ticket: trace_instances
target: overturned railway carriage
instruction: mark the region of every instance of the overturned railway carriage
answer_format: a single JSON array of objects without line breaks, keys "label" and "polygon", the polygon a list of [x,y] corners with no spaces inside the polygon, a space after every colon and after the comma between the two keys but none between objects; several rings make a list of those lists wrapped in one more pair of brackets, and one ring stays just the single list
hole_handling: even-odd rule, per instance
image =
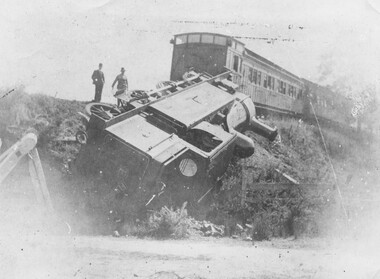
[{"label": "overturned railway carriage", "polygon": [[314,117],[310,108],[310,102],[315,103],[317,117],[335,122],[348,124],[349,118],[345,112],[350,111],[350,105],[345,98],[332,92],[326,88],[302,79],[245,47],[243,43],[233,37],[210,33],[187,33],[175,35],[172,41],[173,49],[171,72],[171,80],[177,80],[187,71],[192,68],[198,71],[204,71],[214,75],[220,74],[227,68],[234,72],[232,81],[239,85],[238,91],[242,92],[252,99],[259,114],[273,112],[307,118]]},{"label": "overturned railway carriage", "polygon": [[85,174],[106,176],[108,183],[117,188],[129,198],[141,200],[142,204],[150,204],[152,199],[165,192],[172,197],[185,189],[190,194],[185,198],[173,199],[178,201],[199,199],[207,189],[223,176],[233,154],[243,157],[252,155],[254,148],[253,141],[238,131],[249,129],[263,133],[272,139],[277,131],[255,120],[255,109],[251,99],[242,94],[235,93],[234,84],[225,79],[228,73],[213,77],[192,72],[188,74],[185,81],[170,83],[165,87],[149,92],[138,92],[141,97],[123,104],[119,107],[96,103],[89,105],[90,116],[85,134],[86,144],[82,146],[77,165],[82,167],[81,171]]}]

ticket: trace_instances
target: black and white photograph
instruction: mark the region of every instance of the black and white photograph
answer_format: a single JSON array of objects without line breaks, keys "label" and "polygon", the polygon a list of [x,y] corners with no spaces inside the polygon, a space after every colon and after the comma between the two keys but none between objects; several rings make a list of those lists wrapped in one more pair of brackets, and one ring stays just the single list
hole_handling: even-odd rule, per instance
[{"label": "black and white photograph", "polygon": [[0,25],[0,278],[15,279],[96,278],[133,279],[380,279],[380,0],[212,0],[208,1],[194,0],[1,0]]}]

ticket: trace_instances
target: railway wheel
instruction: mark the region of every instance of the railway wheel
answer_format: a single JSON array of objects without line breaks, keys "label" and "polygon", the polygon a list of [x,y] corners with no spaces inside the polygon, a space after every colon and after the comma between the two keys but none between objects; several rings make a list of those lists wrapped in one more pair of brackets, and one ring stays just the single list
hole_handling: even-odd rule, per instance
[{"label": "railway wheel", "polygon": [[88,136],[86,132],[81,130],[77,132],[75,136],[76,137],[76,141],[81,144],[86,144],[87,142]]}]

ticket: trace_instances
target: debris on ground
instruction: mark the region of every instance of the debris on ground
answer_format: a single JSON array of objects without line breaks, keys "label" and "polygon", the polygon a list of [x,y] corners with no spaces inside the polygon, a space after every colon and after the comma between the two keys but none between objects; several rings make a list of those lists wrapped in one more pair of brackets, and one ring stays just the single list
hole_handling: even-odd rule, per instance
[{"label": "debris on ground", "polygon": [[191,227],[190,225],[191,228],[196,234],[208,237],[220,237],[224,236],[225,233],[225,229],[223,225],[216,225],[210,222],[205,220],[203,221],[198,221],[192,218],[190,219]]}]

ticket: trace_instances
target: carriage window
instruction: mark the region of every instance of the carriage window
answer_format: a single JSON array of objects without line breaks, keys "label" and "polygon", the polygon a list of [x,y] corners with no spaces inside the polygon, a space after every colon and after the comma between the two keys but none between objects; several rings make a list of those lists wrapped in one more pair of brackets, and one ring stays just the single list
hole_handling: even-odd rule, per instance
[{"label": "carriage window", "polygon": [[193,35],[189,35],[188,38],[188,43],[199,43],[200,41],[200,34],[191,34]]},{"label": "carriage window", "polygon": [[257,70],[254,69],[253,74],[253,81],[256,85],[257,83],[257,73],[258,75]]},{"label": "carriage window", "polygon": [[235,55],[233,57],[234,61],[233,59],[233,70],[237,72],[238,72],[239,66],[239,57]]},{"label": "carriage window", "polygon": [[250,82],[252,83],[253,81],[253,68],[249,68],[249,76],[248,77]]},{"label": "carriage window", "polygon": [[273,77],[268,75],[267,78],[267,86],[268,88],[273,90],[274,88],[274,79]]},{"label": "carriage window", "polygon": [[299,89],[299,92],[297,97],[298,99],[302,99],[302,93],[303,95],[302,90],[303,89]]},{"label": "carriage window", "polygon": [[260,85],[261,85],[261,73],[259,70],[257,73],[257,84]]},{"label": "carriage window", "polygon": [[266,74],[264,74],[263,79],[264,79],[263,83],[263,87],[266,88],[267,88],[268,84],[268,78]]},{"label": "carriage window", "polygon": [[175,43],[176,45],[185,44],[187,41],[187,35],[181,35],[176,37],[176,41]]},{"label": "carriage window", "polygon": [[226,45],[227,41],[227,38],[226,37],[216,36],[215,37],[215,44],[222,45]]},{"label": "carriage window", "polygon": [[201,40],[202,43],[211,43],[212,45],[214,37],[213,35],[203,34]]}]

